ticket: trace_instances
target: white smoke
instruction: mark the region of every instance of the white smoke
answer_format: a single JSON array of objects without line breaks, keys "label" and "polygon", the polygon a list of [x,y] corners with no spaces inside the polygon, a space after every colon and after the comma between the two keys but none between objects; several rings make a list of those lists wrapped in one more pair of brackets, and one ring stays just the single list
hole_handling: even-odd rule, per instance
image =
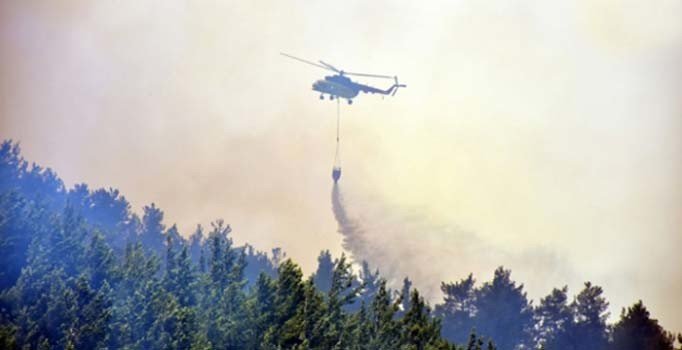
[{"label": "white smoke", "polygon": [[[512,269],[513,277],[520,283],[524,283],[531,297],[537,298],[549,292],[552,287],[559,287],[568,284],[579,284],[569,264],[552,251],[539,248],[515,252],[508,251],[460,228],[429,223],[428,219],[413,213],[406,213],[396,208],[388,209],[379,202],[365,201],[356,201],[349,206],[337,183],[332,188],[332,207],[338,226],[338,232],[343,235],[343,246],[357,262],[366,261],[374,268],[378,268],[382,276],[388,280],[390,286],[397,288],[404,277],[409,277],[417,288],[433,302],[440,301],[441,296],[439,288],[441,283],[457,280],[473,272],[478,281],[489,280],[495,268],[501,266]],[[349,213],[348,207],[355,208],[355,215]]]}]

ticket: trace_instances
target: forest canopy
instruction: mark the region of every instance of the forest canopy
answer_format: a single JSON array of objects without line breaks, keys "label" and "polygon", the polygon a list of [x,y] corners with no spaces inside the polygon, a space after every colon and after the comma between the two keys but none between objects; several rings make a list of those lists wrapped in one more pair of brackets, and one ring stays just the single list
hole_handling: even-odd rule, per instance
[{"label": "forest canopy", "polygon": [[0,148],[0,349],[473,349],[579,349],[583,350],[674,349],[676,337],[659,325],[640,300],[623,310],[616,322],[609,325],[608,302],[601,287],[589,282],[570,300],[567,286],[555,288],[535,305],[527,296],[523,285],[512,280],[511,271],[501,267],[494,271],[492,280],[478,284],[473,276],[442,284],[443,300],[431,307],[406,276],[402,288],[391,290],[377,269],[361,261],[352,261],[344,255],[334,258],[327,250],[320,253],[316,272],[305,277],[300,267],[277,248],[266,254],[249,245],[236,246],[231,239],[232,227],[218,218],[207,229],[199,225],[191,235],[182,235],[174,224],[167,228],[163,211],[153,203],[142,208],[141,216],[134,212],[125,197],[116,189],[92,189],[82,183],[68,189],[54,171],[23,160],[18,143],[6,140]]}]

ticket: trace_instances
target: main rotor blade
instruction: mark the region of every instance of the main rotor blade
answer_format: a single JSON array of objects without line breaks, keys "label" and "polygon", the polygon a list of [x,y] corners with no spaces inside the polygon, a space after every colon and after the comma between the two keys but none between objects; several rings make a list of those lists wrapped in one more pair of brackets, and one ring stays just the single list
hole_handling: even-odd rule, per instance
[{"label": "main rotor blade", "polygon": [[292,59],[296,60],[321,68],[328,70],[333,70],[329,68],[331,67],[324,66],[311,61],[310,61],[296,57],[282,52],[279,53],[282,55],[288,57]]},{"label": "main rotor blade", "polygon": [[341,71],[335,67],[330,64],[324,62],[320,60],[319,63],[320,63],[333,71],[338,72],[336,73],[341,73]]},{"label": "main rotor blade", "polygon": [[368,74],[360,73],[344,72],[345,75],[361,76],[365,77],[382,78],[390,79],[394,79],[394,77],[392,76],[382,75]]}]

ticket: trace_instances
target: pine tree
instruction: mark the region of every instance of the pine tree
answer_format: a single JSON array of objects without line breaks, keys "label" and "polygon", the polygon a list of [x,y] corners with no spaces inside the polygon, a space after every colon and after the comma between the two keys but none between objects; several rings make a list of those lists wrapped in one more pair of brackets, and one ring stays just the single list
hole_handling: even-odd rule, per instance
[{"label": "pine tree", "polygon": [[61,215],[54,217],[46,235],[45,241],[41,243],[47,252],[50,264],[62,268],[69,277],[78,275],[77,269],[81,266],[87,265],[85,254],[85,242],[90,241],[85,220],[70,206],[66,206]]},{"label": "pine tree", "polygon": [[202,317],[206,322],[207,335],[213,346],[225,349],[239,349],[244,347],[249,338],[245,322],[238,322],[247,318],[248,314],[245,305],[246,297],[243,290],[246,284],[244,279],[245,257],[243,251],[239,253],[232,248],[232,242],[228,235],[232,230],[221,219],[212,224],[213,229],[208,238],[209,245],[209,270],[210,282],[208,290],[209,295],[202,299],[202,308],[205,313]]},{"label": "pine tree", "polygon": [[[195,290],[197,283],[194,269],[192,265],[187,246],[183,241],[175,241],[168,237],[167,239],[166,262],[166,268],[164,278],[164,288],[176,298],[181,307],[185,307],[192,306],[196,304]],[[180,251],[176,251],[176,244],[180,244]]]},{"label": "pine tree", "polygon": [[5,290],[14,285],[19,277],[21,270],[26,264],[28,248],[32,238],[39,234],[35,231],[39,229],[38,220],[32,220],[31,216],[35,215],[30,205],[20,193],[14,190],[4,192],[0,192],[0,267],[0,291]]},{"label": "pine tree", "polygon": [[244,271],[244,275],[247,281],[247,286],[253,286],[261,273],[265,273],[272,277],[276,277],[276,267],[273,262],[267,254],[256,250],[250,245],[247,244],[240,248],[244,253],[246,260],[246,266]]},{"label": "pine tree", "polygon": [[609,348],[615,350],[673,350],[674,337],[668,333],[659,325],[657,320],[650,318],[649,312],[640,300],[631,307],[622,310],[620,319],[615,325],[613,329],[613,341]]},{"label": "pine tree", "polygon": [[302,332],[300,338],[303,341],[299,347],[308,349],[324,348],[331,349],[338,344],[338,339],[329,336],[329,316],[328,309],[322,294],[315,286],[312,277],[303,284],[304,294],[304,299],[302,307],[300,309],[302,323]]},{"label": "pine tree", "polygon": [[164,249],[164,234],[165,227],[162,222],[163,222],[164,213],[153,203],[149,206],[145,206],[143,209],[144,213],[142,220],[142,232],[140,238],[141,243],[145,249],[158,255],[158,256],[162,256]]},{"label": "pine tree", "polygon": [[128,244],[119,271],[120,280],[116,285],[113,292],[115,296],[112,311],[112,319],[109,325],[109,331],[108,348],[135,348],[152,346],[156,336],[151,331],[154,320],[158,318],[156,314],[158,310],[152,307],[152,302],[161,287],[157,277],[159,266],[158,258],[154,255],[146,255],[141,244]]},{"label": "pine tree", "polygon": [[352,288],[355,280],[355,276],[352,272],[350,264],[346,260],[345,254],[334,263],[330,288],[327,294],[327,306],[323,329],[323,338],[322,347],[331,348],[335,346],[340,346],[341,339],[347,317],[343,310],[345,306],[352,304],[358,292],[359,288]]},{"label": "pine tree", "polygon": [[305,299],[305,291],[302,279],[302,273],[299,267],[288,258],[279,267],[278,273],[277,286],[274,299],[275,303],[275,322],[267,332],[264,341],[267,344],[276,346],[283,348],[290,348],[297,345],[300,345],[302,341],[300,337],[304,332],[303,314],[301,310]]},{"label": "pine tree", "polygon": [[402,317],[409,307],[410,297],[411,292],[412,282],[407,276],[403,280],[403,285],[401,289],[400,293],[398,297],[400,302],[400,309],[397,314]]},{"label": "pine tree", "polygon": [[334,265],[331,254],[328,249],[324,251],[322,251],[318,257],[318,265],[317,270],[314,275],[314,283],[317,288],[324,293],[328,293],[331,288]]},{"label": "pine tree", "polygon": [[608,337],[606,321],[609,315],[607,311],[608,303],[602,295],[603,291],[601,287],[592,285],[590,282],[586,282],[583,289],[575,298],[571,305],[575,319],[574,323],[569,331],[570,337],[574,345],[573,349],[590,350],[604,350],[607,346]]},{"label": "pine tree", "polygon": [[96,232],[92,236],[89,246],[87,247],[85,259],[86,261],[86,271],[89,276],[89,282],[94,289],[98,289],[106,282],[111,282],[116,279],[115,272],[115,257],[113,251],[106,243],[102,235]]},{"label": "pine tree", "polygon": [[567,293],[568,289],[565,285],[562,289],[553,289],[549,295],[541,299],[538,307],[534,310],[536,327],[536,343],[548,349],[568,349],[572,348],[570,331],[573,327],[574,317],[573,311],[566,301],[568,300]]},{"label": "pine tree", "polygon": [[409,304],[409,308],[405,314],[401,321],[401,340],[402,344],[407,346],[416,350],[421,350],[426,349],[427,345],[434,344],[440,339],[440,323],[438,319],[435,319],[430,316],[430,309],[422,298],[417,290],[413,290],[410,295]]},{"label": "pine tree", "polygon": [[391,298],[391,291],[386,288],[386,281],[382,279],[379,284],[379,288],[375,298],[372,302],[371,311],[369,314],[369,326],[372,336],[369,343],[369,349],[395,349],[399,347],[400,327],[396,320],[396,315],[399,309],[399,300],[393,301]]},{"label": "pine tree", "polygon": [[18,343],[31,348],[36,348],[53,345],[64,344],[65,327],[68,323],[68,317],[66,312],[68,309],[66,301],[70,298],[71,294],[65,286],[66,274],[60,269],[51,269],[49,264],[44,260],[34,256],[41,256],[41,253],[35,253],[36,245],[34,240],[31,249],[31,258],[28,266],[23,272],[16,284],[10,292],[13,303],[19,307],[15,312],[14,323],[17,327],[16,339]]},{"label": "pine tree", "polygon": [[75,281],[73,288],[73,300],[67,313],[72,316],[67,332],[67,337],[70,344],[76,349],[89,349],[102,348],[105,343],[108,332],[107,327],[111,317],[111,302],[110,300],[111,290],[106,280],[101,282],[101,288],[98,290],[92,289],[86,276],[82,275]]},{"label": "pine tree", "polygon": [[353,279],[351,288],[356,291],[355,300],[344,307],[344,311],[351,313],[358,313],[362,304],[369,305],[372,301],[377,293],[380,279],[380,274],[377,268],[373,273],[366,261],[363,261],[360,266],[361,267],[357,277]]},{"label": "pine tree", "polygon": [[68,203],[74,207],[76,211],[88,221],[89,225],[101,232],[109,245],[115,250],[123,250],[130,238],[128,234],[121,234],[123,230],[130,222],[131,218],[130,205],[117,189],[98,189],[90,192],[86,184],[79,184],[74,187],[74,189],[68,192],[67,197]]},{"label": "pine tree", "polygon": [[217,294],[222,294],[224,290],[230,283],[230,277],[236,257],[234,252],[231,248],[232,242],[228,235],[231,231],[230,225],[226,226],[222,220],[212,223],[213,229],[209,236],[209,247],[210,255],[209,260],[211,281]]},{"label": "pine tree", "polygon": [[445,338],[452,342],[459,343],[465,343],[470,336],[471,332],[474,327],[474,317],[476,313],[475,303],[476,298],[475,280],[471,274],[466,278],[454,283],[441,283],[441,290],[444,295],[443,303],[435,307],[435,312],[436,316],[442,319],[443,326],[442,333]]},{"label": "pine tree", "polygon": [[481,339],[477,338],[476,334],[473,331],[470,335],[468,344],[467,345],[467,350],[482,350],[483,342]]},{"label": "pine tree", "polygon": [[274,302],[276,287],[275,281],[266,274],[262,272],[252,289],[252,293],[247,305],[249,311],[250,329],[251,327],[250,337],[247,339],[245,349],[259,349],[263,341],[266,331],[273,325],[276,315],[275,302]]},{"label": "pine tree", "polygon": [[203,246],[205,242],[205,239],[202,225],[198,224],[194,232],[189,238],[190,251],[191,259],[194,264],[199,264],[200,259],[203,254]]},{"label": "pine tree", "polygon": [[533,325],[532,309],[522,285],[517,286],[515,282],[510,279],[511,272],[500,267],[495,272],[493,281],[485,283],[476,293],[474,325],[479,334],[492,338],[497,346],[502,349],[511,349],[529,347],[531,343],[531,332]]},{"label": "pine tree", "polygon": [[370,349],[369,346],[371,338],[371,327],[368,310],[364,302],[362,302],[357,312],[351,315],[348,319],[347,324],[344,328],[346,331],[347,335],[343,335],[344,338],[349,338],[349,342],[348,349],[361,350]]},{"label": "pine tree", "polygon": [[20,147],[18,143],[15,143],[11,140],[4,140],[0,146],[0,193],[6,193],[20,190],[20,179],[27,170],[27,162],[20,156]]},{"label": "pine tree", "polygon": [[239,254],[230,272],[228,277],[230,281],[224,293],[222,303],[224,312],[228,315],[227,318],[229,326],[226,338],[228,345],[225,349],[243,349],[244,345],[248,339],[248,324],[242,320],[247,319],[248,314],[245,305],[246,300],[245,289],[247,282],[244,276],[244,271],[246,264],[245,252],[235,253]]}]

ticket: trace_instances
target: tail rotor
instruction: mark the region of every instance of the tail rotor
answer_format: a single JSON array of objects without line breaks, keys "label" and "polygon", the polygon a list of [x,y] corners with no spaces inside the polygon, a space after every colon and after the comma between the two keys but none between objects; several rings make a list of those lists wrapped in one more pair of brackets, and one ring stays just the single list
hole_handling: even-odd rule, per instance
[{"label": "tail rotor", "polygon": [[394,82],[395,82],[393,86],[394,88],[392,93],[391,96],[394,96],[397,92],[398,88],[405,87],[407,86],[404,84],[399,84],[398,77],[396,76],[394,76]]}]

